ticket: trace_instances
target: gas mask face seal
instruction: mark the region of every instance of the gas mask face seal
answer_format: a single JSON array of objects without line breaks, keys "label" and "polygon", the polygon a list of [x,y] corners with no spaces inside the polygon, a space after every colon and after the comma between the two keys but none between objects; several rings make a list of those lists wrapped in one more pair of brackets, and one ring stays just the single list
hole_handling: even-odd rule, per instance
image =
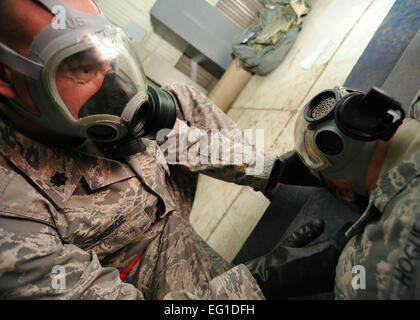
[{"label": "gas mask face seal", "polygon": [[[0,43],[0,62],[26,75],[27,84],[31,96],[41,113],[40,117],[33,115],[9,98],[9,103],[14,109],[25,117],[44,127],[68,136],[89,138],[96,142],[110,143],[130,137],[137,137],[153,134],[149,129],[172,128],[176,119],[176,104],[171,95],[164,91],[147,85],[142,65],[135,48],[122,30],[110,24],[102,14],[93,15],[78,11],[65,4],[55,0],[33,0],[52,12],[55,5],[63,6],[66,10],[66,14],[79,23],[64,29],[54,29],[51,23],[35,37],[26,58]],[[156,94],[162,99],[157,99],[157,103],[164,101],[165,105],[160,107],[151,105],[155,100],[149,98]]]}]

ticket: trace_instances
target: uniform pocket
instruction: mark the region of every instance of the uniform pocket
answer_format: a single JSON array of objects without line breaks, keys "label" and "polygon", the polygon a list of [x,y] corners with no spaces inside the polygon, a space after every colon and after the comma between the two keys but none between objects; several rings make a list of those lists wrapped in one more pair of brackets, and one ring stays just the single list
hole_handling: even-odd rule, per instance
[{"label": "uniform pocket", "polygon": [[137,208],[127,214],[119,214],[107,228],[94,238],[93,242],[95,243],[92,248],[100,258],[113,253],[122,248],[137,238],[149,228],[152,222],[151,218],[141,208]]}]

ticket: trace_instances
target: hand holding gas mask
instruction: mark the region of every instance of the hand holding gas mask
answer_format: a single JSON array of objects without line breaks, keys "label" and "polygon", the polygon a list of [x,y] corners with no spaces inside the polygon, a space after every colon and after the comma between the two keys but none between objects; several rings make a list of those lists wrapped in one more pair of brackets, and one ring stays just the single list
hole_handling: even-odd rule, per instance
[{"label": "hand holding gas mask", "polygon": [[104,15],[81,12],[57,0],[33,0],[53,13],[54,6],[59,5],[65,8],[67,17],[79,22],[71,26],[67,24],[65,29],[57,29],[52,23],[43,29],[32,42],[26,58],[0,42],[0,62],[9,67],[25,75],[28,89],[32,98],[40,112],[40,116],[34,115],[9,98],[8,104],[17,112],[26,118],[43,127],[66,136],[90,139],[98,143],[110,146],[142,137],[155,135],[162,128],[172,128],[176,119],[176,104],[171,94],[163,90],[147,85],[142,65],[134,47],[123,31],[111,25]]}]

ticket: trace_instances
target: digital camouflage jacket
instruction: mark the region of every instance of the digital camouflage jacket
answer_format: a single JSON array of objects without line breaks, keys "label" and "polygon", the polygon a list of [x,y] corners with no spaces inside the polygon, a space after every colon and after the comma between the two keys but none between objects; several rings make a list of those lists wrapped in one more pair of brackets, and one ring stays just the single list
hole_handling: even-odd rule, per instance
[{"label": "digital camouflage jacket", "polygon": [[[264,190],[274,159],[273,155],[265,154],[263,170],[257,174],[248,174],[248,169],[255,164],[257,154],[254,147],[248,150],[248,162],[244,164],[220,162],[216,163],[166,162],[157,141],[144,139],[146,150],[136,154],[125,161],[117,161],[98,156],[83,148],[69,150],[47,146],[31,139],[14,130],[6,121],[0,121],[0,298],[7,299],[165,299],[264,299],[258,286],[244,265],[234,267],[227,263],[195,233],[188,220],[192,206],[199,173]],[[172,93],[178,102],[178,117],[172,136],[179,142],[179,133],[186,134],[197,127],[206,136],[213,129],[234,129],[236,124],[205,96],[192,87],[181,84],[173,84],[164,88]],[[239,142],[228,135],[220,134],[222,144],[233,146],[238,143],[249,146],[245,141]],[[132,267],[124,277],[119,274],[133,262]],[[195,144],[187,141],[187,149],[191,151]],[[199,155],[205,158],[211,156],[210,152]],[[226,152],[234,152],[228,148]]]}]

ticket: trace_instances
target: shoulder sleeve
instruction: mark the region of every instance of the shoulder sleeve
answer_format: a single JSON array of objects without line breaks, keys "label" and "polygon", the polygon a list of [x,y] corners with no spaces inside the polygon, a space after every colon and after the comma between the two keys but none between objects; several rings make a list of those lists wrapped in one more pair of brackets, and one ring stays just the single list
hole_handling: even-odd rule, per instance
[{"label": "shoulder sleeve", "polygon": [[248,134],[237,126],[234,121],[207,97],[192,86],[179,83],[174,83],[162,88],[168,91],[176,98],[178,106],[178,119],[168,139],[163,143],[158,142],[170,165],[179,165],[191,172],[198,172],[229,182],[250,186],[257,190],[265,190],[275,159],[276,155],[264,152],[264,136],[256,134],[255,143],[250,143],[253,133]]},{"label": "shoulder sleeve", "polygon": [[420,275],[420,200],[419,196],[420,192],[420,176],[415,177],[417,178],[412,179],[405,189],[405,195],[397,196],[397,200],[385,210],[390,210],[390,219],[387,220],[388,224],[383,223],[383,229],[389,232],[385,232],[386,238],[395,238],[394,242],[388,241],[393,244],[389,251],[389,256],[394,255],[395,257],[392,264],[392,271],[389,283],[388,291],[391,299],[420,299],[420,291],[419,287]]},{"label": "shoulder sleeve", "polygon": [[63,244],[55,230],[43,224],[24,220],[0,217],[0,298],[5,299],[129,299],[143,299],[143,294],[132,285],[120,281],[118,269],[113,268],[106,268],[102,267],[94,251],[87,252],[73,245]]}]

